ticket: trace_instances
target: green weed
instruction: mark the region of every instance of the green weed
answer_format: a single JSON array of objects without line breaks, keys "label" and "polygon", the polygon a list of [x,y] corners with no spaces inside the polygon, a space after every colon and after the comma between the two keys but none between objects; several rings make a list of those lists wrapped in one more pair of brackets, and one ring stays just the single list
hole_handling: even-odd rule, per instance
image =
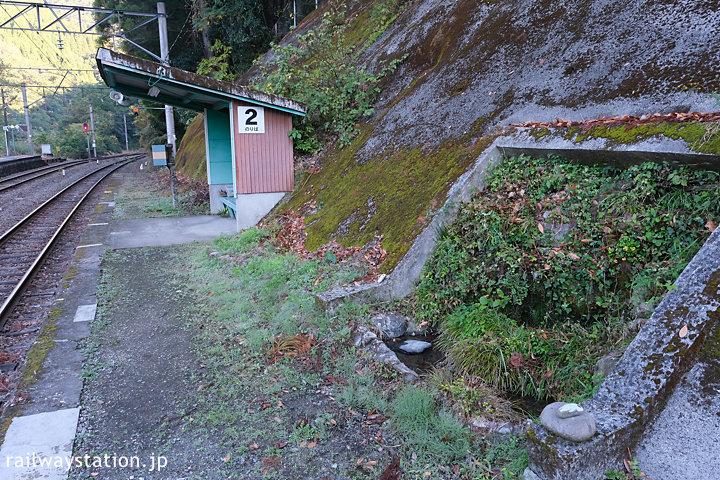
[{"label": "green weed", "polygon": [[443,230],[432,258],[428,262],[414,298],[416,315],[434,322],[440,330],[440,342],[463,375],[478,376],[494,387],[540,398],[582,398],[593,392],[592,366],[607,350],[620,348],[632,337],[631,323],[647,317],[653,309],[720,220],[720,173],[648,163],[621,170],[572,164],[557,158],[544,159],[512,158],[498,165],[486,178],[486,189],[460,208],[457,220]]}]

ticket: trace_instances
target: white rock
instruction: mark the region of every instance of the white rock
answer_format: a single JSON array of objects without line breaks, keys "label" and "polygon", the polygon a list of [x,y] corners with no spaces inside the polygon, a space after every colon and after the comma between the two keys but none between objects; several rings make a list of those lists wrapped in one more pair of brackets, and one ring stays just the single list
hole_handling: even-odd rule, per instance
[{"label": "white rock", "polygon": [[558,418],[563,418],[561,419],[577,416],[583,413],[584,409],[576,403],[566,403],[558,408],[557,413]]},{"label": "white rock", "polygon": [[407,353],[421,353],[432,345],[431,343],[423,341],[417,340],[407,340],[401,345],[400,345],[399,349]]}]

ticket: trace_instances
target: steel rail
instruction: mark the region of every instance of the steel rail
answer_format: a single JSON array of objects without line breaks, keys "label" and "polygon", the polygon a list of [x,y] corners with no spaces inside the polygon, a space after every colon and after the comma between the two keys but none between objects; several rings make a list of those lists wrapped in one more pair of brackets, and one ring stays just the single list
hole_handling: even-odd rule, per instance
[{"label": "steel rail", "polygon": [[4,321],[11,310],[22,291],[58,238],[75,213],[98,185],[110,175],[119,169],[137,159],[135,158],[130,158],[103,167],[83,177],[54,196],[32,212],[0,237],[0,244],[4,243],[10,236],[14,232],[26,223],[47,205],[56,199],[63,193],[73,186],[77,185],[83,180],[90,176],[108,168],[112,169],[107,172],[88,189],[86,193],[78,200],[70,212],[60,224],[52,236],[19,281],[0,307],[0,326],[4,326]]}]

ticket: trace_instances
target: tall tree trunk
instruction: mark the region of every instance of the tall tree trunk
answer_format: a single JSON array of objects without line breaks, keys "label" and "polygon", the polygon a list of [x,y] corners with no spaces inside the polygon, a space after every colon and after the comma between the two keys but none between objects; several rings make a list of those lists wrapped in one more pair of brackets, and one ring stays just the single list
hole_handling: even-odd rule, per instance
[{"label": "tall tree trunk", "polygon": [[196,0],[192,2],[192,10],[194,18],[203,20],[202,28],[200,30],[201,39],[202,41],[204,58],[209,59],[212,55],[210,48],[211,44],[209,34],[209,27],[207,19],[205,16],[206,0]]}]

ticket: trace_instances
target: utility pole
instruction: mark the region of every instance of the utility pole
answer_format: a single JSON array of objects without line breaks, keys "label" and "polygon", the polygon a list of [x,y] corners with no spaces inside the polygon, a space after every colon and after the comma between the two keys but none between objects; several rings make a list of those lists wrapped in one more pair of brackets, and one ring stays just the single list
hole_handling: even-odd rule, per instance
[{"label": "utility pole", "polygon": [[167,163],[167,167],[170,173],[170,181],[172,200],[173,204],[173,208],[177,208],[178,201],[177,180],[175,166],[175,156],[173,152],[173,146],[168,143],[165,148],[166,152]]},{"label": "utility pole", "polygon": [[[12,142],[13,152],[16,156],[17,154],[17,152],[15,144],[15,138],[14,134],[15,128],[12,128],[11,131]],[[16,127],[17,127],[17,125],[13,126]]]},{"label": "utility pole", "polygon": [[22,91],[23,103],[25,114],[27,134],[29,153],[31,156],[34,152],[34,147],[32,141],[32,136],[30,120],[29,113],[29,107],[27,101],[26,84],[22,82],[21,87]]},{"label": "utility pole", "polygon": [[[169,52],[167,30],[167,25],[166,8],[164,2],[158,2],[157,5],[159,34],[161,59],[162,59],[162,64],[169,67]],[[176,154],[176,147],[174,121],[173,107],[169,105],[165,105],[165,113],[167,137],[167,143],[172,145],[173,154]]]},{"label": "utility pole", "polygon": [[97,157],[96,146],[96,142],[94,126],[93,111],[91,103],[89,107],[90,117],[90,121],[91,125],[90,126],[92,135],[92,139],[93,157]]},{"label": "utility pole", "polygon": [[0,89],[0,92],[2,96],[2,104],[4,120],[4,131],[4,135],[6,150],[6,156],[10,156],[7,128],[8,124],[7,117],[7,111],[5,101],[4,89]]},{"label": "utility pole", "polygon": [[126,151],[129,151],[128,132],[127,131],[127,115],[123,113],[124,127],[125,139]]}]

